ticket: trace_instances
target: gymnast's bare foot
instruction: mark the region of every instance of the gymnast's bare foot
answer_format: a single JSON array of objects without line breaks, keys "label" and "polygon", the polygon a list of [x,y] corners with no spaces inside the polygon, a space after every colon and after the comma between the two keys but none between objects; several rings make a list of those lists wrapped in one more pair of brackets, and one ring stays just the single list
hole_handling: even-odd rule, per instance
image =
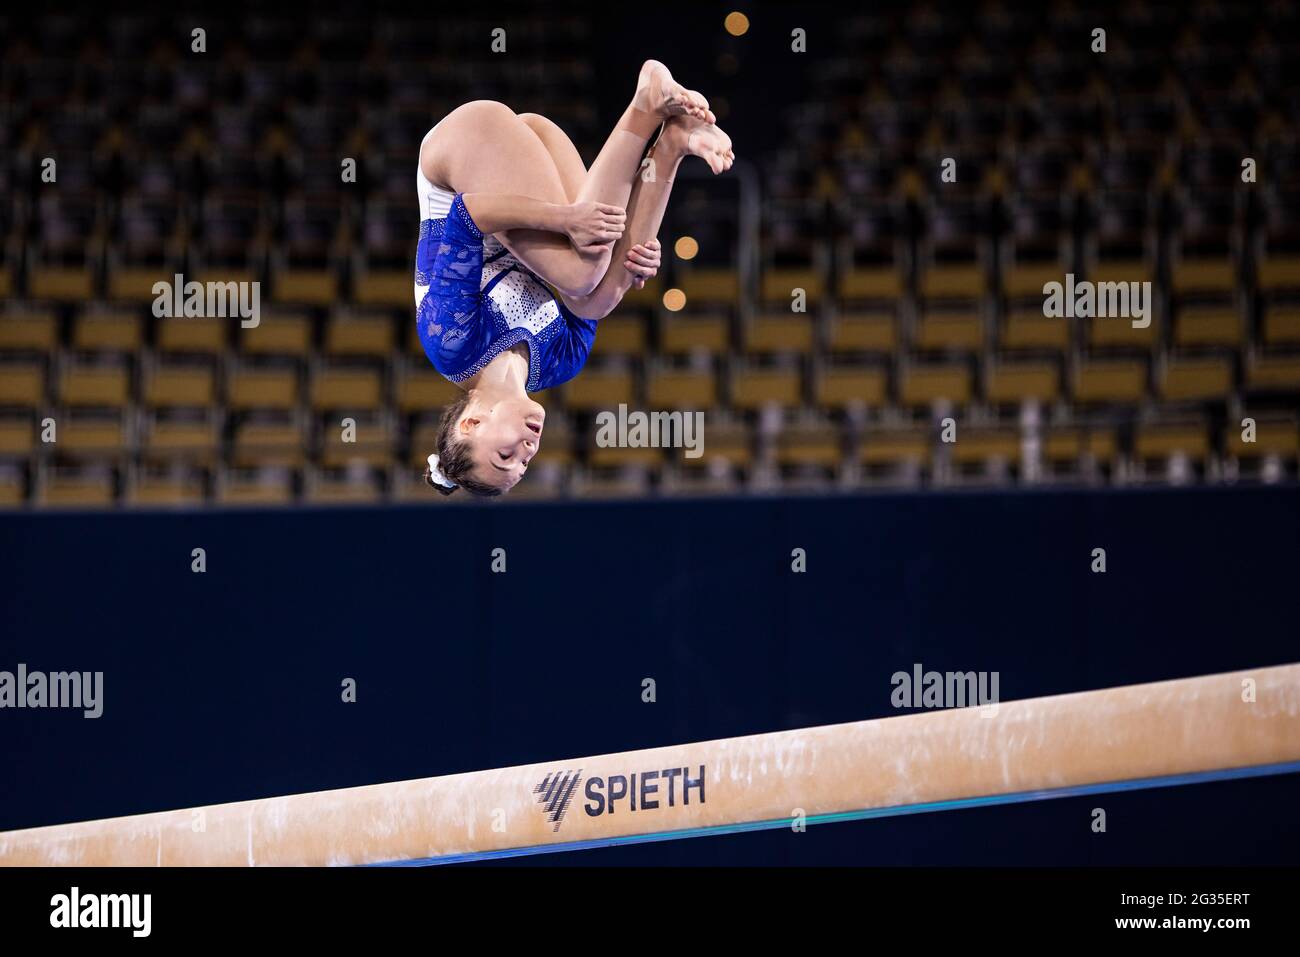
[{"label": "gymnast's bare foot", "polygon": [[735,158],[730,137],[717,126],[691,116],[677,116],[666,122],[660,142],[669,148],[700,157],[706,161],[715,175],[731,168]]},{"label": "gymnast's bare foot", "polygon": [[646,60],[640,71],[636,92],[633,99],[633,106],[640,111],[654,114],[664,119],[675,116],[691,116],[703,122],[713,122],[714,116],[709,110],[707,100],[697,92],[688,90],[674,80],[671,73],[665,65],[655,60]]}]

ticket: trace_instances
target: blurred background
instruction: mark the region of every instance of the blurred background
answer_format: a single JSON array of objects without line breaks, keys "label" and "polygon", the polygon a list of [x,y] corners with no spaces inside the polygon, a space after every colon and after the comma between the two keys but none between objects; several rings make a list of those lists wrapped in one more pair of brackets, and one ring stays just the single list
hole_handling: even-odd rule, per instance
[{"label": "blurred background", "polygon": [[[640,60],[655,55],[710,98],[742,161],[718,179],[687,163],[663,228],[662,274],[603,322],[585,372],[547,395],[548,433],[529,477],[511,497],[639,496],[965,485],[1280,482],[1296,478],[1300,366],[1300,14],[1295,3],[1101,3],[796,5],[493,5],[490,12],[394,4],[319,4],[280,12],[235,4],[143,15],[94,3],[0,15],[0,505],[62,506],[434,502],[419,475],[448,386],[428,363],[416,338],[410,287],[419,212],[413,189],[419,140],[443,114],[468,99],[491,98],[554,118],[590,161],[631,92]],[[233,320],[154,319],[152,284],[175,275],[262,282],[262,323],[252,330]],[[635,410],[705,410],[704,454],[595,446],[594,414],[623,403]],[[1071,273],[1090,280],[1152,281],[1153,322],[1044,318],[1042,285]],[[959,441],[941,442],[938,423],[951,415]],[[193,28],[206,30],[206,53],[190,52]],[[1257,420],[1257,442],[1241,441],[1245,416]],[[41,181],[44,158],[57,160],[57,182]],[[343,418],[357,422],[356,443],[341,441]],[[493,29],[505,30],[506,53],[490,52]],[[341,182],[343,159],[356,159],[356,182]],[[940,181],[943,159],[956,160],[956,182]],[[40,440],[45,418],[57,422],[57,443]],[[1106,53],[1092,53],[1094,28],[1106,29]],[[794,29],[806,30],[806,53],[791,50]],[[805,290],[806,312],[791,311],[793,289]],[[1256,182],[1242,182],[1244,158],[1255,160]]]},{"label": "blurred background", "polygon": [[[10,712],[0,771],[0,829],[384,781],[885,716],[895,670],[998,671],[1005,700],[1293,661],[1300,499],[1295,494],[1300,377],[1300,22],[1296,3],[983,3],[540,5],[337,4],[174,6],[163,16],[89,2],[0,18],[0,542],[0,666],[105,671],[106,713]],[[416,342],[412,294],[418,142],[437,119],[464,101],[490,97],[555,119],[591,161],[651,55],[709,97],[741,160],[726,177],[684,164],[663,229],[662,274],[602,323],[586,371],[550,394],[543,449],[511,499],[570,498],[558,506],[452,509],[419,478],[448,386]],[[1090,831],[1091,798],[592,852],[571,862],[986,864],[1294,863],[1300,850],[1300,775],[1106,796],[1110,835]],[[1066,277],[1153,282],[1152,324],[1044,318],[1042,285]],[[261,281],[261,322],[154,318],[152,285],[174,276]],[[637,410],[704,410],[704,453],[596,447],[594,415],[623,403]],[[511,576],[488,573],[487,554],[508,547]],[[357,706],[338,701],[343,678],[359,682]],[[790,573],[792,548],[807,549],[809,573]],[[1108,550],[1109,572],[1091,573],[1095,547]],[[207,53],[189,51],[193,28],[206,29]],[[944,417],[957,421],[957,443],[940,441]],[[1242,418],[1257,420],[1257,442],[1242,442]],[[646,676],[659,683],[654,706],[640,697]],[[190,571],[194,548],[206,549],[207,572]],[[341,420],[357,422],[356,443],[341,442]],[[57,182],[41,181],[43,159],[57,160]]]}]

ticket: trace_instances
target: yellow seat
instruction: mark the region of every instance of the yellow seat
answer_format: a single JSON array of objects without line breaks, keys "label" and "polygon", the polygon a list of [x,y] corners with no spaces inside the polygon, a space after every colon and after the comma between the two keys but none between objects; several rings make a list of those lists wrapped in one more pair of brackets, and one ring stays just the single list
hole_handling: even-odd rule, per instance
[{"label": "yellow seat", "polygon": [[626,447],[593,445],[589,452],[589,463],[594,467],[601,468],[610,467],[639,466],[647,468],[653,468],[662,464],[666,453],[664,449],[651,447]]},{"label": "yellow seat", "polygon": [[1074,384],[1074,399],[1085,402],[1137,402],[1144,396],[1146,385],[1146,366],[1141,360],[1119,360],[1086,364],[1079,369]]},{"label": "yellow seat", "polygon": [[966,365],[950,364],[916,364],[902,370],[900,385],[900,400],[907,405],[928,405],[941,400],[946,400],[959,404],[964,404],[970,401],[972,390],[970,369]]},{"label": "yellow seat", "polygon": [[1219,308],[1205,309],[1186,308],[1180,311],[1174,327],[1174,340],[1176,345],[1184,347],[1214,346],[1240,348],[1243,339],[1241,319],[1236,310]]},{"label": "yellow seat", "polygon": [[296,406],[298,401],[298,382],[296,374],[290,370],[270,370],[244,369],[230,373],[227,384],[227,402],[231,409],[239,411],[257,409],[269,409],[288,410]]},{"label": "yellow seat", "polygon": [[1264,341],[1268,346],[1300,345],[1300,308],[1293,307],[1271,307],[1264,317]]},{"label": "yellow seat", "polygon": [[923,350],[965,352],[978,352],[983,346],[983,326],[978,315],[971,313],[952,314],[948,313],[932,313],[922,316],[918,324],[915,346]]},{"label": "yellow seat", "polygon": [[74,267],[36,267],[30,273],[28,283],[28,291],[31,298],[66,303],[82,303],[94,297],[93,272],[89,268]]},{"label": "yellow seat", "polygon": [[[195,277],[186,277],[187,284],[191,281],[199,282],[205,286],[210,283],[220,283],[227,291],[232,283],[238,286],[242,284],[250,284],[258,279],[257,275],[252,270],[229,268],[222,267]],[[265,303],[265,296],[261,301]]]},{"label": "yellow seat", "polygon": [[303,437],[299,428],[291,423],[245,422],[236,430],[232,460],[236,466],[263,465],[299,466],[305,458]]},{"label": "yellow seat", "polygon": [[1225,446],[1232,455],[1239,458],[1254,458],[1272,454],[1295,458],[1300,450],[1300,428],[1294,418],[1277,419],[1256,419],[1254,442],[1245,442],[1242,436],[1243,430],[1239,424],[1228,425],[1225,432]]},{"label": "yellow seat", "polygon": [[48,312],[24,311],[5,315],[0,313],[0,353],[7,352],[32,351],[46,353],[52,352],[57,344],[57,325],[54,315]]},{"label": "yellow seat", "polygon": [[647,379],[646,395],[647,403],[652,409],[708,409],[713,407],[717,400],[717,382],[712,370],[660,370],[651,372]]},{"label": "yellow seat", "polygon": [[305,269],[301,270],[284,270],[275,277],[273,285],[274,302],[315,306],[330,306],[339,301],[338,281],[335,272],[327,269]]},{"label": "yellow seat", "polygon": [[36,448],[36,442],[33,421],[27,418],[0,418],[0,456],[9,457],[20,457],[29,455]]},{"label": "yellow seat", "polygon": [[1231,393],[1233,385],[1233,371],[1231,362],[1226,358],[1208,358],[1204,359],[1173,359],[1165,367],[1160,393],[1163,398],[1174,400],[1208,400],[1225,398]]},{"label": "yellow seat", "polygon": [[857,404],[872,407],[883,406],[887,401],[888,379],[885,370],[874,367],[841,366],[828,368],[816,379],[816,403],[825,408],[839,410]]},{"label": "yellow seat", "polygon": [[1088,275],[1087,279],[1096,283],[1115,283],[1148,282],[1154,280],[1154,267],[1143,259],[1133,260],[1105,260],[1098,262]]},{"label": "yellow seat", "polygon": [[812,318],[805,313],[767,313],[756,316],[747,330],[746,351],[752,354],[770,354],[785,353],[806,355],[812,352],[814,343],[814,331]]},{"label": "yellow seat", "polygon": [[1213,293],[1231,293],[1236,287],[1236,265],[1230,258],[1197,258],[1183,260],[1171,266],[1171,285],[1174,292],[1179,295]]},{"label": "yellow seat", "polygon": [[1048,433],[1042,442],[1042,452],[1044,459],[1050,462],[1062,462],[1076,460],[1084,455],[1088,455],[1102,462],[1113,462],[1118,454],[1118,443],[1113,431],[1086,431],[1078,429],[1055,429]]},{"label": "yellow seat", "polygon": [[1132,319],[1121,317],[1092,317],[1087,319],[1088,337],[1089,344],[1095,347],[1125,347],[1150,350],[1156,341],[1159,323],[1155,317],[1150,317],[1150,321],[1145,327],[1134,327]]},{"label": "yellow seat", "polygon": [[739,298],[738,274],[732,269],[698,268],[693,269],[681,276],[679,286],[685,294],[687,303],[696,305],[711,304],[733,305],[737,303]]},{"label": "yellow seat", "polygon": [[138,316],[127,314],[101,314],[81,317],[75,324],[72,344],[75,349],[88,351],[136,352],[143,342],[142,324]]},{"label": "yellow seat", "polygon": [[842,437],[838,430],[830,426],[800,427],[796,426],[782,430],[777,439],[776,456],[778,464],[782,466],[812,466],[824,468],[834,468],[839,466],[843,458]]},{"label": "yellow seat", "polygon": [[841,277],[839,289],[839,299],[846,301],[867,301],[872,300],[895,301],[903,295],[903,284],[900,274],[894,265],[879,267],[857,267],[850,270]]},{"label": "yellow seat", "polygon": [[1001,430],[959,430],[955,442],[950,445],[952,461],[960,466],[998,459],[1014,464],[1019,462],[1021,457],[1021,444],[1019,435],[1013,431]]},{"label": "yellow seat", "polygon": [[802,289],[805,294],[804,299],[808,305],[819,303],[824,296],[825,284],[822,276],[816,269],[784,269],[768,269],[763,273],[760,284],[760,294],[762,302],[788,307],[793,302],[796,289]]},{"label": "yellow seat", "polygon": [[225,349],[230,324],[228,320],[172,317],[159,320],[157,342],[159,351],[165,353],[187,353],[217,355]]},{"label": "yellow seat", "polygon": [[394,331],[392,322],[382,319],[339,319],[329,323],[326,330],[325,351],[330,356],[357,356],[387,358],[394,345]]},{"label": "yellow seat", "polygon": [[1026,264],[1010,267],[1003,276],[1003,288],[1008,299],[1025,299],[1032,298],[1041,301],[1045,295],[1043,291],[1045,285],[1052,282],[1064,283],[1067,270],[1056,263],[1049,264]]},{"label": "yellow seat", "polygon": [[916,429],[898,430],[882,430],[870,431],[864,434],[858,453],[860,463],[868,466],[893,465],[908,462],[924,465],[929,462],[931,455],[931,438],[928,433]]},{"label": "yellow seat", "polygon": [[337,410],[350,413],[377,410],[383,403],[382,379],[378,371],[367,369],[325,369],[318,373],[312,381],[311,400],[313,410]]},{"label": "yellow seat", "polygon": [[210,464],[216,461],[219,449],[218,437],[214,426],[211,422],[160,419],[150,424],[146,431],[143,451],[146,458],[152,461],[184,460],[199,464]]},{"label": "yellow seat", "polygon": [[114,492],[112,479],[108,476],[92,476],[55,474],[49,477],[39,495],[38,500],[40,505],[53,508],[67,507],[72,508],[99,508],[108,507],[114,504]]},{"label": "yellow seat", "polygon": [[1069,347],[1070,325],[1069,320],[1044,316],[1040,312],[1013,312],[1008,316],[1001,335],[1001,347],[1010,350],[1049,350],[1063,352]]},{"label": "yellow seat", "polygon": [[305,315],[296,314],[274,313],[269,315],[263,315],[258,325],[244,329],[241,336],[240,350],[249,355],[272,355],[304,358],[311,348],[311,322]]},{"label": "yellow seat", "polygon": [[801,402],[799,373],[795,369],[773,368],[750,368],[741,370],[734,375],[731,386],[732,404],[738,409],[750,411],[770,405],[790,407],[798,406]]},{"label": "yellow seat", "polygon": [[633,378],[629,372],[619,369],[610,370],[588,369],[565,385],[564,402],[567,407],[579,411],[592,411],[613,409],[622,404],[633,403]]},{"label": "yellow seat", "polygon": [[1055,363],[1047,362],[1021,362],[1017,363],[998,363],[989,368],[986,379],[986,393],[989,400],[996,403],[1015,403],[1031,400],[1050,402],[1056,400],[1060,394],[1059,370]]},{"label": "yellow seat", "polygon": [[400,307],[413,308],[414,304],[413,291],[413,276],[411,272],[403,270],[368,270],[355,278],[353,286],[353,298],[358,304],[370,306]]},{"label": "yellow seat", "polygon": [[596,336],[592,349],[592,356],[639,356],[646,351],[646,324],[640,316],[609,316],[598,323]]},{"label": "yellow seat", "polygon": [[1139,459],[1162,459],[1177,454],[1182,454],[1198,460],[1203,460],[1208,456],[1210,449],[1208,434],[1205,424],[1187,424],[1183,425],[1150,425],[1138,426],[1134,442],[1134,452]]},{"label": "yellow seat", "polygon": [[289,478],[278,473],[272,476],[258,474],[250,477],[233,475],[220,485],[217,498],[221,504],[236,506],[277,506],[290,504],[294,498]]},{"label": "yellow seat", "polygon": [[848,313],[840,316],[830,327],[829,350],[836,354],[859,353],[893,353],[898,344],[897,323],[893,316],[853,313]]},{"label": "yellow seat", "polygon": [[1300,289],[1300,256],[1282,257],[1270,256],[1259,264],[1257,281],[1260,288],[1267,292],[1274,292],[1286,289]]},{"label": "yellow seat", "polygon": [[117,366],[101,367],[77,366],[67,366],[62,373],[59,392],[61,401],[70,406],[97,406],[119,408],[125,405],[128,399],[129,377],[126,368]]},{"label": "yellow seat", "polygon": [[117,302],[135,302],[142,303],[155,301],[158,297],[152,289],[158,281],[173,282],[173,277],[168,271],[157,268],[141,268],[123,267],[112,270],[108,277],[107,298]]},{"label": "yellow seat", "polygon": [[980,264],[963,264],[961,265],[933,265],[923,273],[919,282],[919,293],[922,299],[979,299],[986,291],[986,279],[984,269]]},{"label": "yellow seat", "polygon": [[37,408],[44,404],[45,382],[45,369],[42,363],[7,363],[0,366],[0,406],[13,406],[27,408]]},{"label": "yellow seat", "polygon": [[356,481],[345,479],[322,478],[307,488],[305,500],[313,504],[338,504],[342,505],[363,504],[371,504],[382,500],[381,491],[373,481]]},{"label": "yellow seat", "polygon": [[410,373],[399,379],[396,389],[396,401],[399,410],[404,413],[420,412],[439,409],[451,403],[464,394],[462,390],[447,380],[440,374],[430,369]]},{"label": "yellow seat", "polygon": [[212,367],[205,365],[161,365],[147,378],[144,393],[145,403],[152,408],[169,407],[205,407],[211,405],[215,398],[215,377]]},{"label": "yellow seat", "polygon": [[753,463],[753,443],[750,431],[742,423],[708,423],[704,431],[702,455],[695,458],[687,458],[683,449],[669,450],[669,456],[675,464],[690,470],[705,469],[716,463],[724,463],[735,468],[747,468]]},{"label": "yellow seat", "polygon": [[85,419],[75,417],[59,423],[57,435],[57,445],[60,452],[71,455],[103,458],[115,456],[125,450],[126,438],[123,423],[117,419]]},{"label": "yellow seat", "polygon": [[176,478],[157,476],[143,476],[128,490],[127,501],[133,505],[152,507],[179,506],[192,506],[202,504],[205,498],[202,480],[191,478]]},{"label": "yellow seat", "polygon": [[678,315],[668,314],[663,317],[661,329],[661,351],[669,355],[701,351],[712,353],[724,353],[730,350],[729,324],[726,315],[714,314],[692,315]]},{"label": "yellow seat", "polygon": [[1251,388],[1294,391],[1300,390],[1300,356],[1284,356],[1272,357],[1264,356],[1256,359],[1249,369],[1248,381]]},{"label": "yellow seat", "polygon": [[391,461],[394,442],[391,432],[378,422],[360,421],[351,434],[354,441],[344,441],[344,433],[338,422],[325,422],[322,431],[322,464],[329,468],[340,468],[355,463],[360,463],[377,468],[385,467]]}]

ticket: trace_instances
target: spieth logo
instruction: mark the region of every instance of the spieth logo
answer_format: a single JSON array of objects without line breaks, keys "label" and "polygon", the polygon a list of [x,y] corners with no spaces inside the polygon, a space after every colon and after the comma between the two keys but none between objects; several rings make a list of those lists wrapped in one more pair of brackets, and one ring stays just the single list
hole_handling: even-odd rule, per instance
[{"label": "spieth logo", "polygon": [[[607,778],[597,776],[587,779],[584,789],[586,800],[582,810],[590,817],[615,813],[616,806],[621,806],[629,812],[646,811],[705,803],[706,765],[699,765],[694,775],[689,767],[664,769],[612,775]],[[538,803],[542,805],[553,831],[558,831],[582,777],[582,770],[549,773],[534,789]]]},{"label": "spieth logo", "polygon": [[581,779],[581,768],[577,772],[565,771],[548,774],[534,789],[538,803],[544,807],[548,823],[554,824],[553,832],[558,832],[564,816]]}]

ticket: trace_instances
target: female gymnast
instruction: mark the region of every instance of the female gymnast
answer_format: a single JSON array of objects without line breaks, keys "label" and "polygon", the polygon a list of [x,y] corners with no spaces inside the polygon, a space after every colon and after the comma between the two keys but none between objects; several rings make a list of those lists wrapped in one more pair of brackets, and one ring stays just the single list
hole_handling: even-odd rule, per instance
[{"label": "female gymnast", "polygon": [[664,64],[651,60],[642,66],[633,98],[589,170],[560,127],[539,114],[517,114],[497,101],[474,101],[454,109],[427,134],[421,146],[417,182],[422,214],[414,277],[418,331],[427,356],[439,372],[464,392],[444,410],[424,479],[443,495],[462,488],[478,496],[498,496],[517,485],[538,449],[546,413],[528,394],[568,381],[582,369],[595,336],[597,321],[612,312],[628,289],[657,274],[661,246],[656,238],[680,161],[688,154],[702,157],[716,175],[734,163],[730,139],[716,125],[706,99],[676,82]]}]

